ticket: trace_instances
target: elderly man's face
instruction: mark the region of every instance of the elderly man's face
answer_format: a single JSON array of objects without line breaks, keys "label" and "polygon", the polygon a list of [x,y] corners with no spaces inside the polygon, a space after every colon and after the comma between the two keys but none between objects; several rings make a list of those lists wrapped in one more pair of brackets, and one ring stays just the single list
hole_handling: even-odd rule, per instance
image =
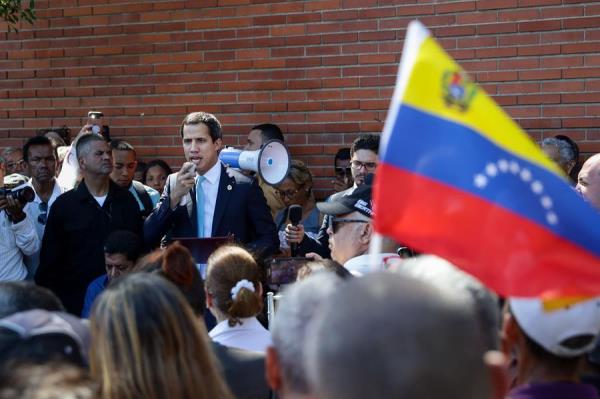
[{"label": "elderly man's face", "polygon": [[10,153],[6,156],[6,175],[16,173],[25,174],[26,170],[22,151],[18,150]]},{"label": "elderly man's face", "polygon": [[330,216],[329,226],[327,230],[329,237],[329,247],[331,251],[331,258],[343,265],[347,261],[352,258],[359,255],[363,252],[362,249],[361,237],[364,231],[366,224],[370,223],[367,218],[358,212],[353,212],[348,214],[339,216]]},{"label": "elderly man's face", "polygon": [[585,162],[579,174],[576,189],[583,197],[583,198],[589,202],[595,207],[600,210],[600,156],[596,155]]}]

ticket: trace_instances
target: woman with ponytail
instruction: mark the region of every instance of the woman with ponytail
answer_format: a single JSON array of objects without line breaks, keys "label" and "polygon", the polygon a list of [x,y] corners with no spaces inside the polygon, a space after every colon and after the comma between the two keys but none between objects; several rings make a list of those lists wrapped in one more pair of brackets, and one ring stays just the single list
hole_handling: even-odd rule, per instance
[{"label": "woman with ponytail", "polygon": [[206,308],[204,293],[204,285],[201,277],[196,267],[195,262],[189,250],[178,242],[175,242],[163,250],[158,249],[140,259],[136,265],[134,271],[156,274],[168,280],[176,286],[184,296],[192,308],[196,316],[202,316]]},{"label": "woman with ponytail", "polygon": [[265,352],[267,347],[271,345],[271,334],[258,321],[255,316],[262,310],[263,303],[259,269],[254,259],[250,253],[241,247],[230,245],[219,247],[208,259],[206,289],[207,306],[217,319],[218,324],[209,332],[209,336],[215,341],[223,345],[258,352]]}]

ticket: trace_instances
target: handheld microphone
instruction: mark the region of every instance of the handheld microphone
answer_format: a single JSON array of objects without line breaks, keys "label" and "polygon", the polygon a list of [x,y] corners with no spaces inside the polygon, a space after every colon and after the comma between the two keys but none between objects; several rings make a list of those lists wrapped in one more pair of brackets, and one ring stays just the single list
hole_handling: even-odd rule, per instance
[{"label": "handheld microphone", "polygon": [[[289,219],[292,225],[293,226],[297,226],[302,218],[302,208],[300,205],[294,204],[289,207]],[[297,256],[297,243],[290,243],[291,255],[293,257]]]}]

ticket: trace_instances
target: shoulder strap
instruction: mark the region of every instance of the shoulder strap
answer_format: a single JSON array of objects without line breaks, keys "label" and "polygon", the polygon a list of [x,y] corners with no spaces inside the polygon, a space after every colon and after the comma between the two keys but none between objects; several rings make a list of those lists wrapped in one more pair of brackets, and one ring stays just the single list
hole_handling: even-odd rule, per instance
[{"label": "shoulder strap", "polygon": [[143,212],[141,213],[151,212],[153,208],[152,201],[149,194],[148,193],[144,187],[142,183],[135,181],[132,182],[133,187],[141,201],[144,208]]}]

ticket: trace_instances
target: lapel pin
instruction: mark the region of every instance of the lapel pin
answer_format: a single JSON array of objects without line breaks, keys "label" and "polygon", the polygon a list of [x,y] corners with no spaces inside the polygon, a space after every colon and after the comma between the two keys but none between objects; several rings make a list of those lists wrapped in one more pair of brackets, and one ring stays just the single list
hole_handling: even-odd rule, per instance
[{"label": "lapel pin", "polygon": [[228,185],[227,188],[228,191],[231,191],[232,189],[232,185]]}]

